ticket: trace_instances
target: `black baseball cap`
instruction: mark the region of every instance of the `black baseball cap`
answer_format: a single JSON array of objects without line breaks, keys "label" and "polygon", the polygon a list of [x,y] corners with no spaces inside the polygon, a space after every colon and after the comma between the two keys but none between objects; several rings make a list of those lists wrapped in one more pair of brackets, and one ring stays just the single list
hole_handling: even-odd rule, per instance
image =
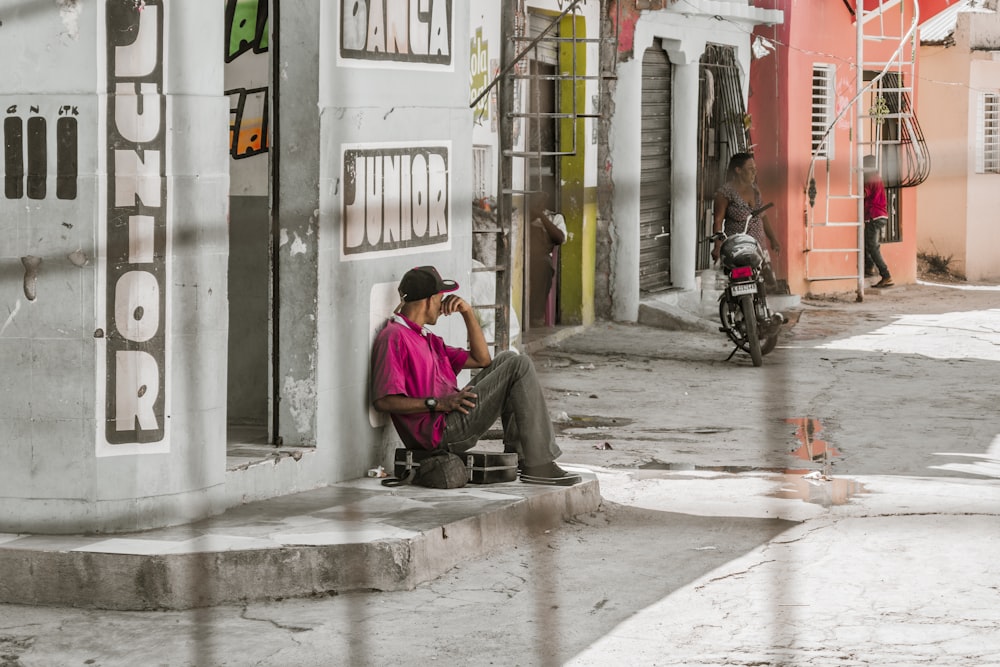
[{"label": "black baseball cap", "polygon": [[406,272],[399,283],[398,291],[404,302],[418,301],[432,296],[438,293],[456,291],[459,287],[458,283],[452,280],[443,280],[434,266],[420,266]]}]

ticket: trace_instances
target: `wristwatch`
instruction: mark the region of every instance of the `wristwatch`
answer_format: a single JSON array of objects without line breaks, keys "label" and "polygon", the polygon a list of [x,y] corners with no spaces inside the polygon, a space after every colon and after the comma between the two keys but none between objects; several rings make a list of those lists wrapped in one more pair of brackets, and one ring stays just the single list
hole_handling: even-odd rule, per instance
[{"label": "wristwatch", "polygon": [[435,412],[438,404],[438,401],[433,397],[429,397],[424,400],[425,405],[431,412]]}]

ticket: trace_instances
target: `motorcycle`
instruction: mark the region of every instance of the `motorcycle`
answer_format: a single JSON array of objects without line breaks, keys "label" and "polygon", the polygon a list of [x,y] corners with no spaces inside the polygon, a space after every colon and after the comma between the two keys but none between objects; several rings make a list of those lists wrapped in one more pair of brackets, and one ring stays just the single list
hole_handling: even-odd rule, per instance
[{"label": "motorcycle", "polygon": [[765,355],[772,351],[776,345],[780,328],[787,320],[780,312],[771,312],[766,299],[765,275],[773,275],[763,249],[754,237],[746,233],[751,219],[772,207],[774,203],[769,203],[751,212],[746,221],[743,232],[727,236],[724,230],[707,237],[709,241],[723,240],[720,250],[720,262],[728,280],[725,288],[719,299],[719,315],[722,326],[718,329],[726,334],[735,346],[727,361],[738,351],[743,350],[749,354],[755,367],[761,366]]}]

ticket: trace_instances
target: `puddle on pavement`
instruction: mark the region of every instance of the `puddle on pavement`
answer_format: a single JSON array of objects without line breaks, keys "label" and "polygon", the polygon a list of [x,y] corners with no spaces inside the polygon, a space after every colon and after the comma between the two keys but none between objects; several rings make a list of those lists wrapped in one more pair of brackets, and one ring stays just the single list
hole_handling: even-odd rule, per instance
[{"label": "puddle on pavement", "polygon": [[[636,480],[663,478],[662,471],[681,472],[713,472],[727,474],[758,473],[781,474],[781,488],[768,496],[782,499],[799,500],[827,507],[846,504],[856,495],[868,493],[863,485],[853,479],[824,476],[820,472],[801,469],[790,469],[727,465],[697,465],[689,463],[669,463],[654,459],[638,466],[638,470],[631,476]],[[669,479],[700,479],[694,476],[671,475]]]},{"label": "puddle on pavement", "polygon": [[833,459],[841,458],[841,452],[828,444],[825,440],[817,438],[817,434],[824,429],[819,419],[804,417],[802,418],[787,418],[785,422],[796,426],[795,437],[799,445],[789,453],[793,456],[804,460],[823,464],[823,474],[829,476]]},{"label": "puddle on pavement", "polygon": [[611,417],[592,415],[568,415],[568,419],[564,418],[553,424],[559,432],[565,435],[584,440],[593,439],[605,439],[608,434],[601,429],[626,426],[630,424],[635,420],[618,417]]},{"label": "puddle on pavement", "polygon": [[[731,474],[750,473],[776,473],[782,475],[781,488],[770,496],[784,499],[801,500],[826,507],[847,504],[854,496],[866,493],[864,486],[857,481],[845,478],[835,478],[830,475],[834,459],[841,458],[841,452],[816,436],[822,429],[821,421],[813,418],[791,418],[784,421],[797,427],[795,435],[798,444],[789,452],[791,456],[822,466],[822,470],[730,465],[699,465],[691,463],[666,462],[654,459],[638,466],[641,471],[635,475],[636,479],[656,477],[656,471],[703,471]],[[705,428],[688,431],[712,433],[716,431]]]},{"label": "puddle on pavement", "polygon": [[700,435],[711,434],[729,433],[735,430],[731,427],[711,426],[703,426],[701,427],[658,428],[639,429],[643,432],[650,433],[673,433],[696,434]]},{"label": "puddle on pavement", "polygon": [[683,471],[705,471],[735,474],[753,472],[783,472],[783,469],[770,469],[766,468],[749,466],[705,465],[698,465],[690,463],[673,463],[665,462],[654,459],[646,463],[639,465],[638,468],[642,470],[660,470]]},{"label": "puddle on pavement", "polygon": [[799,475],[787,474],[783,480],[781,489],[770,496],[784,499],[801,500],[826,507],[848,504],[853,496],[866,493],[864,486],[857,481],[845,478],[838,478],[812,479]]},{"label": "puddle on pavement", "polygon": [[565,423],[570,426],[584,425],[592,427],[600,427],[621,426],[630,424],[635,420],[618,417],[609,417],[593,415],[570,415],[570,421]]},{"label": "puddle on pavement", "polygon": [[606,440],[610,437],[606,431],[598,429],[563,429],[562,434],[578,440]]},{"label": "puddle on pavement", "polygon": [[785,422],[797,426],[795,435],[798,445],[789,453],[794,457],[822,465],[822,472],[818,471],[788,469],[784,471],[784,478],[781,489],[771,496],[786,499],[796,499],[826,507],[847,504],[853,496],[866,492],[862,484],[850,479],[832,477],[831,471],[834,460],[842,457],[842,453],[817,435],[824,429],[819,419],[807,417],[785,419]]}]

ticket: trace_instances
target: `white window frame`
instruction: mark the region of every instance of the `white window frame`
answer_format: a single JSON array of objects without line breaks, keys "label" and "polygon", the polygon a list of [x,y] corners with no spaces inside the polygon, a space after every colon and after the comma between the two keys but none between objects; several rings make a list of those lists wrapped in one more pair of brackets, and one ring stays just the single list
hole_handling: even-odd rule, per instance
[{"label": "white window frame", "polygon": [[983,174],[1000,174],[1000,91],[979,91],[978,96],[978,102],[976,106],[976,173]]},{"label": "white window frame", "polygon": [[812,69],[811,138],[811,150],[818,159],[833,160],[835,155],[835,134],[832,129],[824,138],[824,134],[833,122],[836,115],[836,66],[828,63],[814,63]]}]

